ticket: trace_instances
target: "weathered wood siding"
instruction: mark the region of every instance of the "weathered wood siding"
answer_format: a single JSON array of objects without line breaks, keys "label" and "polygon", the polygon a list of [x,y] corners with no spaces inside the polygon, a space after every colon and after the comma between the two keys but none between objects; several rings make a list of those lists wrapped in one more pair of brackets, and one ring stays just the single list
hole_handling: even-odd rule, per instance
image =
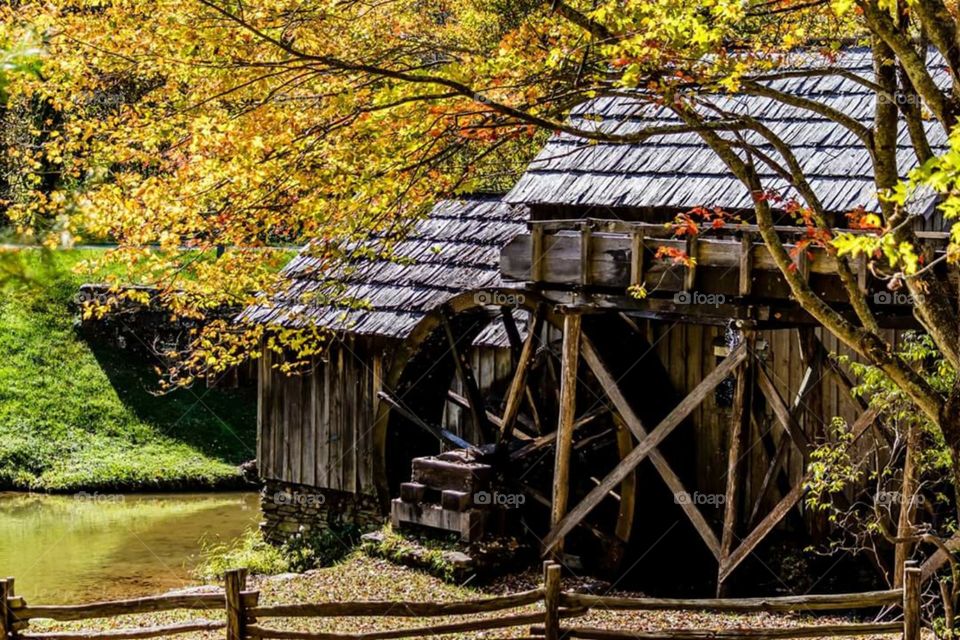
[{"label": "weathered wood siding", "polygon": [[315,360],[310,372],[299,375],[287,375],[275,369],[279,356],[266,350],[260,361],[258,432],[258,457],[260,472],[263,478],[330,489],[375,495],[372,459],[374,422],[377,408],[377,395],[382,377],[382,355],[363,341],[349,337],[333,344],[325,358]]}]

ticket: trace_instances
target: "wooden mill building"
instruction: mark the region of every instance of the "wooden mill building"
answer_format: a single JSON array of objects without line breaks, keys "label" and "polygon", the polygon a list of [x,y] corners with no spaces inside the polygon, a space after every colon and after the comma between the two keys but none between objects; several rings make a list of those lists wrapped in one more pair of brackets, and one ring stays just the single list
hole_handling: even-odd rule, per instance
[{"label": "wooden mill building", "polygon": [[[320,274],[308,252],[293,260],[284,273],[292,285],[284,298],[246,311],[249,320],[289,326],[307,322],[335,330],[337,339],[306,375],[288,377],[276,371],[270,353],[261,363],[259,465],[266,482],[266,529],[274,535],[343,518],[368,522],[387,515],[391,501],[410,499],[414,512],[435,514],[438,526],[457,520],[457,500],[418,507],[419,494],[400,498],[401,486],[411,487],[411,460],[444,452],[437,465],[456,462],[451,450],[468,451],[461,463],[490,466],[486,489],[525,497],[516,518],[542,548],[590,564],[591,558],[624,556],[668,538],[682,540],[694,557],[711,562],[721,585],[776,532],[822,533],[826,524],[803,508],[806,463],[816,444],[832,437],[831,420],[838,416],[853,430],[855,455],[874,450],[876,412],[851,395],[851,372],[829,355],[846,352],[799,308],[749,220],[753,197],[695,133],[674,133],[631,144],[588,143],[565,134],[553,136],[510,192],[501,197],[442,201],[395,247],[400,260],[358,260],[341,275]],[[784,139],[796,154],[820,200],[840,226],[849,210],[878,210],[869,153],[849,130],[817,114],[764,96],[720,95],[711,98],[721,111],[750,114]],[[873,120],[876,95],[848,77],[827,74],[767,81],[775,89],[828,105],[865,125]],[[653,124],[679,123],[670,110],[629,97],[600,97],[573,110],[571,123],[623,134]],[[747,222],[692,239],[677,237],[664,223],[697,206],[742,213]],[[861,262],[855,270],[881,321],[890,331],[914,327],[907,301],[889,296]],[[821,297],[840,307],[845,303],[832,258],[816,250],[798,266]],[[310,302],[310,293],[328,285],[331,278],[370,305],[359,309]],[[869,51],[851,49],[831,63],[867,79],[874,77]],[[932,199],[911,203],[925,211],[916,228],[928,239],[940,238],[943,222]],[[695,266],[680,266],[654,258],[661,247],[681,249],[697,259]],[[760,167],[767,188],[786,198],[797,195],[779,173]],[[310,511],[286,497],[298,491],[324,494],[324,509]],[[779,233],[791,247],[804,233],[784,212]],[[905,132],[897,150],[903,173],[917,164]],[[947,137],[932,124],[927,133],[935,149],[945,149]],[[770,145],[746,131],[749,142],[776,158]],[[627,291],[642,284],[648,295],[638,299]]]}]

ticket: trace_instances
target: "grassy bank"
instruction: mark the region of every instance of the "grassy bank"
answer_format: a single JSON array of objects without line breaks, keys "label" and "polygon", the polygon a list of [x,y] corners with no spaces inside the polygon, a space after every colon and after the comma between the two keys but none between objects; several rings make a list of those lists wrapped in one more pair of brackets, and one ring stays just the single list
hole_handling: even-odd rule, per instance
[{"label": "grassy bank", "polygon": [[112,347],[90,345],[76,333],[72,301],[79,285],[92,275],[73,273],[74,266],[90,255],[83,251],[54,252],[24,251],[3,256],[4,277],[0,282],[0,488],[64,491],[83,489],[166,489],[212,487],[233,482],[237,478],[236,465],[255,456],[255,398],[250,389],[235,391],[209,390],[201,386],[158,397],[151,392],[156,386],[155,361],[144,355],[135,356]]}]

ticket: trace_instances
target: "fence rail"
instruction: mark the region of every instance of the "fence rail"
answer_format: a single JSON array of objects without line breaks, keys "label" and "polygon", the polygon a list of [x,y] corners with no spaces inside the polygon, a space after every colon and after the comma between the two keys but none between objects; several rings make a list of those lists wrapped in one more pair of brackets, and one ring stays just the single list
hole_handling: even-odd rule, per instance
[{"label": "fence rail", "polygon": [[[550,562],[544,565],[543,587],[508,595],[452,602],[370,601],[300,603],[259,606],[259,591],[246,589],[246,569],[227,572],[223,591],[190,595],[175,594],[77,605],[31,605],[14,594],[14,578],[0,580],[0,640],[130,640],[223,630],[227,640],[267,639],[290,640],[387,640],[484,631],[526,626],[531,634],[550,640],[577,638],[589,640],[737,640],[859,636],[902,632],[904,640],[920,640],[920,569],[910,562],[905,570],[902,589],[856,593],[765,598],[680,599],[611,597],[561,591],[561,566]],[[582,616],[592,609],[615,610],[694,610],[712,612],[802,612],[875,608],[899,604],[904,612],[902,622],[837,623],[779,628],[667,629],[636,631],[561,625],[562,621]],[[263,623],[270,618],[357,617],[403,618],[429,618],[496,613],[542,603],[544,610],[483,617],[478,619],[355,633],[296,631],[271,628]],[[160,626],[98,631],[89,630],[45,632],[28,632],[31,620],[75,621],[175,610],[226,610],[225,620],[198,619]]]}]

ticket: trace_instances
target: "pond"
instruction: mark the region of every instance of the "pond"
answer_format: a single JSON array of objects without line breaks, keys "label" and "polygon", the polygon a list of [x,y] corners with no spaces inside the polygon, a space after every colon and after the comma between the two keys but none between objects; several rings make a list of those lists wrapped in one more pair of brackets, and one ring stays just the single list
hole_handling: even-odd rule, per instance
[{"label": "pond", "polygon": [[190,573],[196,566],[204,543],[230,542],[259,523],[259,499],[256,493],[161,494],[122,495],[80,492],[69,496],[15,493],[0,493],[0,575],[16,577],[15,591],[33,604],[58,604],[150,595],[197,583]]}]

